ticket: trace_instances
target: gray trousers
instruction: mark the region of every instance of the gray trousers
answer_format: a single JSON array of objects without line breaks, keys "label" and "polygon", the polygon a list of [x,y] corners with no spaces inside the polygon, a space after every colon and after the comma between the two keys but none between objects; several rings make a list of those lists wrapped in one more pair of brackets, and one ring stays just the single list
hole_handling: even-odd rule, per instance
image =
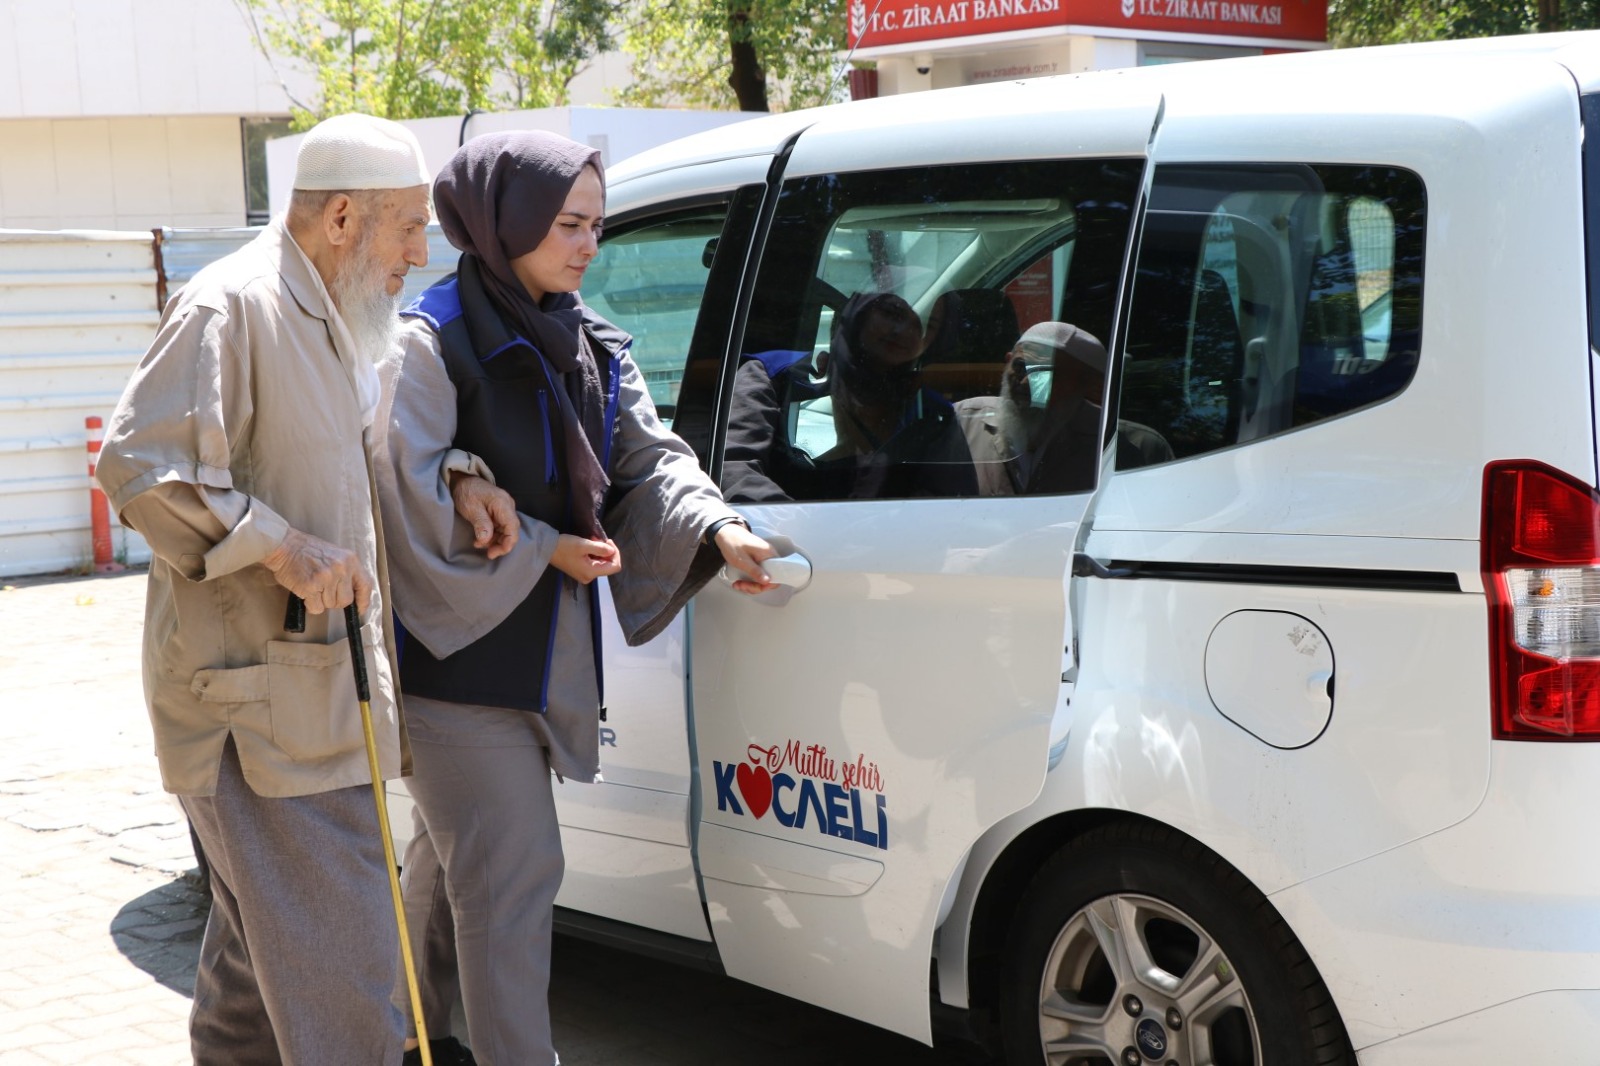
[{"label": "gray trousers", "polygon": [[[486,746],[482,743],[453,744],[412,733],[413,776],[405,782],[415,802],[415,833],[402,862],[407,918],[421,980],[424,1017],[432,1040],[447,1035],[456,994],[461,995],[468,1031],[466,1040],[480,1066],[552,1066],[559,1061],[553,1047],[548,1002],[553,903],[565,870],[546,748],[528,739]],[[396,992],[397,1003],[408,1000],[403,980]],[[499,715],[520,716],[524,712],[502,711]]]},{"label": "gray trousers", "polygon": [[399,966],[398,940],[371,790],[364,786],[293,798],[264,798],[246,784],[231,739],[225,746],[215,795],[181,800],[211,868],[212,904],[201,948],[191,1020],[191,1050],[196,1066],[395,1066],[401,1059],[403,1019],[390,1000]]}]

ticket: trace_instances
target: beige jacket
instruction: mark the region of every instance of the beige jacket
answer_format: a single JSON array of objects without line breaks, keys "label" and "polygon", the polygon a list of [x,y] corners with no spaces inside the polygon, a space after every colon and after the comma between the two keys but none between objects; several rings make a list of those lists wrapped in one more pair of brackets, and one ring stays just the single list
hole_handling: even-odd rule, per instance
[{"label": "beige jacket", "polygon": [[291,527],[356,552],[379,580],[363,626],[375,734],[384,777],[409,772],[409,755],[397,706],[384,555],[363,414],[349,341],[315,273],[279,221],[247,246],[202,270],[167,307],[155,341],[137,368],[110,421],[96,475],[125,524],[143,534],[152,548],[144,637],[144,682],[164,786],[185,796],[213,794],[224,742],[232,734],[248,784],[264,797],[306,795],[370,781],[343,612],[308,615],[305,633],[283,632],[288,593],[259,562],[276,548]]}]

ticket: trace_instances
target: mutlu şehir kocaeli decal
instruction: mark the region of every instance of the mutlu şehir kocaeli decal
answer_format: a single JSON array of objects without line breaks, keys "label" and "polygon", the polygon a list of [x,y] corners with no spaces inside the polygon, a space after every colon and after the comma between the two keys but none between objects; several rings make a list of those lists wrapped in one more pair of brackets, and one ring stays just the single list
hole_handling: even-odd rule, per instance
[{"label": "mutlu \u015fehir kocaeli decal", "polygon": [[878,765],[859,754],[853,763],[830,758],[826,747],[792,740],[768,748],[754,743],[747,748],[747,760],[735,763],[712,762],[717,811],[761,819],[770,814],[785,829],[810,831],[886,850],[889,842],[884,785]]}]

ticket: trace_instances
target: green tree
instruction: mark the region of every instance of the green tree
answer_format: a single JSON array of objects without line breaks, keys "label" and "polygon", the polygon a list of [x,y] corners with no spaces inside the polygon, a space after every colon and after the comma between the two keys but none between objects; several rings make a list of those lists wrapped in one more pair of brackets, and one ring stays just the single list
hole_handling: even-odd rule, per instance
[{"label": "green tree", "polygon": [[1333,0],[1329,8],[1330,39],[1337,45],[1344,46],[1477,37],[1600,27],[1600,0]]},{"label": "green tree", "polygon": [[316,97],[293,101],[293,129],[302,130],[330,114],[360,111],[398,120],[462,113],[472,109],[530,108],[565,104],[570,82],[596,53],[615,46],[611,30],[617,0],[237,0],[249,19],[259,47],[271,60],[282,58],[304,64],[316,77]]},{"label": "green tree", "polygon": [[634,58],[634,84],[620,95],[621,102],[645,106],[679,105],[759,111],[780,110],[829,102],[837,98],[842,84],[838,56],[845,48],[845,0],[635,0],[626,7],[622,36],[624,49]]}]

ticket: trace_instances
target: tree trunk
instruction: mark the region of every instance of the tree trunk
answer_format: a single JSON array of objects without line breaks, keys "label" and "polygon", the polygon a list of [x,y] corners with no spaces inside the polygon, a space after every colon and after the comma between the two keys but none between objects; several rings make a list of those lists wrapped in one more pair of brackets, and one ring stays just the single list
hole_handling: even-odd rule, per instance
[{"label": "tree trunk", "polygon": [[731,67],[728,82],[735,94],[741,111],[770,111],[767,94],[766,75],[760,64],[756,51],[749,38],[747,27],[750,15],[748,10],[734,10],[730,12],[729,31]]},{"label": "tree trunk", "polygon": [[1562,29],[1561,10],[1560,0],[1538,0],[1538,29],[1542,32],[1554,32]]}]

